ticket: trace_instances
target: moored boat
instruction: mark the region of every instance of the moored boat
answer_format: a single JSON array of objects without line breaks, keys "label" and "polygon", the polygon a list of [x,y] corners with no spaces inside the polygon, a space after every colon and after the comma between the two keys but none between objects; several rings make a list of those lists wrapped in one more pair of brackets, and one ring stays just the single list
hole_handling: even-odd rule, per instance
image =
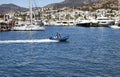
[{"label": "moored boat", "polygon": [[103,17],[99,17],[95,20],[97,20],[99,26],[107,27],[115,24],[115,21],[111,19],[107,18],[109,17],[105,17],[101,16]]},{"label": "moored boat", "polygon": [[117,23],[117,24],[120,28],[120,19]]},{"label": "moored boat", "polygon": [[[32,0],[29,0],[29,4],[30,8],[29,7],[30,15],[29,13],[30,19],[30,20],[29,24],[27,24],[25,23],[20,25],[19,23],[17,26],[16,26],[12,28],[12,30],[17,31],[44,31],[45,29],[43,25],[43,22],[41,21],[34,21],[33,23],[33,17],[31,16],[33,16],[32,12],[33,14],[32,7]],[[35,23],[37,24],[34,24]],[[18,27],[18,25],[19,25],[19,26]]]},{"label": "moored boat", "polygon": [[5,31],[10,31],[11,27],[6,23],[4,22],[0,22],[0,32]]},{"label": "moored boat", "polygon": [[90,27],[91,26],[91,22],[88,20],[82,20],[76,23],[77,26]]},{"label": "moored boat", "polygon": [[120,29],[120,20],[115,24],[117,25],[113,25],[109,27],[116,29]]},{"label": "moored boat", "polygon": [[36,26],[32,25],[23,24],[19,26],[15,26],[12,30],[17,31],[40,31],[45,30],[45,28],[41,26],[40,28],[40,26]]},{"label": "moored boat", "polygon": [[114,25],[113,25],[109,27],[116,29],[120,29],[120,26]]}]

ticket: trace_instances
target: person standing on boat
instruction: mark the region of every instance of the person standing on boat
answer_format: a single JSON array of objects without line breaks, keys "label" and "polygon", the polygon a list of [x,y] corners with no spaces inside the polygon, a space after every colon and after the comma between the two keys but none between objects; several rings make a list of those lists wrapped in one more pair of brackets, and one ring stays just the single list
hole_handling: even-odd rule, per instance
[{"label": "person standing on boat", "polygon": [[61,36],[58,32],[56,35],[56,38],[61,38]]}]

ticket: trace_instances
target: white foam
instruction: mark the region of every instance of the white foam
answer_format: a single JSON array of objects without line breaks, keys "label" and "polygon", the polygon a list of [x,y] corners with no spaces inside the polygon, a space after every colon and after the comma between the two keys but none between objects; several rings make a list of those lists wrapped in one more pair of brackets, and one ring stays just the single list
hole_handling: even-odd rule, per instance
[{"label": "white foam", "polygon": [[36,39],[32,39],[34,40],[2,40],[4,41],[0,40],[0,43],[41,43],[54,42],[60,42],[56,40],[44,39],[38,39],[40,40]]}]

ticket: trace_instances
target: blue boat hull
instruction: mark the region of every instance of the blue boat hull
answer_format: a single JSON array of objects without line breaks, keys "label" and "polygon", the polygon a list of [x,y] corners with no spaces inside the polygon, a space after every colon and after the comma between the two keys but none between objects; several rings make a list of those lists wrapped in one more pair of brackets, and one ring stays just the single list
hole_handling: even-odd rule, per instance
[{"label": "blue boat hull", "polygon": [[66,40],[70,37],[68,36],[64,36],[60,38],[52,37],[48,38],[51,40],[57,40],[61,42],[68,41]]}]

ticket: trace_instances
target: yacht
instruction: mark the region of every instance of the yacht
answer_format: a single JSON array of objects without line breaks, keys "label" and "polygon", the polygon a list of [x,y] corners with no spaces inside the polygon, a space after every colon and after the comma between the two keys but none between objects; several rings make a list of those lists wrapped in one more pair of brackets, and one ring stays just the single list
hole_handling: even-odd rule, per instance
[{"label": "yacht", "polygon": [[89,16],[89,17],[85,19],[85,17],[84,19],[83,17],[78,19],[81,20],[76,23],[77,26],[90,27],[97,27],[98,26],[98,22],[95,20],[96,19],[91,16]]},{"label": "yacht", "polygon": [[75,24],[78,26],[89,27],[91,26],[91,21],[89,20],[81,20]]},{"label": "yacht", "polygon": [[114,25],[115,23],[115,21],[110,19],[107,17],[99,17],[95,20],[97,20],[99,26],[107,27],[111,25]]},{"label": "yacht", "polygon": [[[44,28],[43,24],[41,25],[42,24],[38,24],[38,22],[34,21],[33,23],[32,16],[32,0],[29,0],[30,9],[29,7],[30,11],[30,23],[29,24],[25,22],[24,24],[17,24],[14,28],[13,26],[12,30],[17,31],[42,31],[46,29]],[[42,23],[42,22],[41,21],[41,23]],[[37,23],[37,24],[36,25],[36,23]]]},{"label": "yacht", "polygon": [[113,25],[109,27],[116,29],[120,29],[120,20],[115,24],[117,25]]}]

